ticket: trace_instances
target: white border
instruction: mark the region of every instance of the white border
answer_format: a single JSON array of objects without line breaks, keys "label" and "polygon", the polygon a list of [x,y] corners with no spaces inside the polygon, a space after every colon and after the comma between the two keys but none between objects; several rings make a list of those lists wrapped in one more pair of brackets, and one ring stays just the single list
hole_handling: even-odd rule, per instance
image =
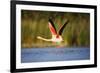
[{"label": "white border", "polygon": [[[47,67],[62,66],[66,66],[79,65],[94,64],[94,9],[77,8],[63,7],[59,7],[45,6],[28,5],[16,5],[16,69],[25,68],[32,68]],[[90,13],[90,41],[91,39],[90,44],[90,50],[91,48],[90,53],[90,60],[75,61],[66,61],[52,62],[47,62],[33,63],[21,63],[21,9],[30,10],[35,10],[48,11],[52,11],[67,12],[77,12],[86,13]]]}]

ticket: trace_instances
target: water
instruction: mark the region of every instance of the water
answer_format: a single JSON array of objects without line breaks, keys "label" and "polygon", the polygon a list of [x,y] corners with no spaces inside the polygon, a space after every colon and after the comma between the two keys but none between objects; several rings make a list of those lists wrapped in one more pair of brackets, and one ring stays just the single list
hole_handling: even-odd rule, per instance
[{"label": "water", "polygon": [[21,61],[22,63],[37,62],[41,62],[56,61],[62,61],[77,60],[86,60],[90,59],[90,48],[22,48],[21,53]]}]

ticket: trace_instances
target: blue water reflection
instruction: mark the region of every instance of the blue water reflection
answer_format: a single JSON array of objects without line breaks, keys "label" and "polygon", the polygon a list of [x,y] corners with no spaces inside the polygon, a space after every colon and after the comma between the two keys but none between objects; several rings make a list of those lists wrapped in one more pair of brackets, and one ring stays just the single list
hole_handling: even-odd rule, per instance
[{"label": "blue water reflection", "polygon": [[55,61],[62,61],[77,60],[85,60],[90,59],[90,48],[85,48],[87,47],[83,48],[22,48],[21,51],[21,61],[22,63],[35,62],[40,62]]}]

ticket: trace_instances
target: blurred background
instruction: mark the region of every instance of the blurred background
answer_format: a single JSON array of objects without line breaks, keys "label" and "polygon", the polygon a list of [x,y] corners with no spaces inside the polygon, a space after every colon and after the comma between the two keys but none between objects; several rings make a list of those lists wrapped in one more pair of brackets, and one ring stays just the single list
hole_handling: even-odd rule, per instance
[{"label": "blurred background", "polygon": [[51,33],[48,26],[48,21],[50,17],[53,21],[57,31],[58,29],[59,31],[59,27],[64,24],[68,19],[69,21],[69,22],[67,26],[65,27],[63,32],[62,35],[64,42],[62,43],[61,44],[66,47],[89,47],[90,45],[90,14],[88,13],[83,13],[61,12],[44,11],[39,11],[25,10],[21,10],[21,47],[24,48],[30,48],[39,47],[37,48],[46,47],[54,47],[57,45],[51,42],[47,42],[42,40],[37,39],[37,36],[42,36],[40,37],[49,38],[47,39],[51,38]]}]

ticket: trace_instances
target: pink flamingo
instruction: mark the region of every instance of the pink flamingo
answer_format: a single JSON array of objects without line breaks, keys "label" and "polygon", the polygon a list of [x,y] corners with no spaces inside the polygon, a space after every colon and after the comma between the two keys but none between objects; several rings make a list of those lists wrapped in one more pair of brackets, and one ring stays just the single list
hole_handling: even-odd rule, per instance
[{"label": "pink flamingo", "polygon": [[67,25],[69,21],[68,21],[63,25],[61,26],[58,32],[57,32],[55,27],[54,24],[50,18],[49,21],[49,28],[51,32],[52,36],[52,38],[50,39],[46,39],[42,37],[38,36],[37,38],[45,41],[50,41],[55,43],[59,43],[63,41],[62,36],[61,35],[66,25],[66,23]]}]

